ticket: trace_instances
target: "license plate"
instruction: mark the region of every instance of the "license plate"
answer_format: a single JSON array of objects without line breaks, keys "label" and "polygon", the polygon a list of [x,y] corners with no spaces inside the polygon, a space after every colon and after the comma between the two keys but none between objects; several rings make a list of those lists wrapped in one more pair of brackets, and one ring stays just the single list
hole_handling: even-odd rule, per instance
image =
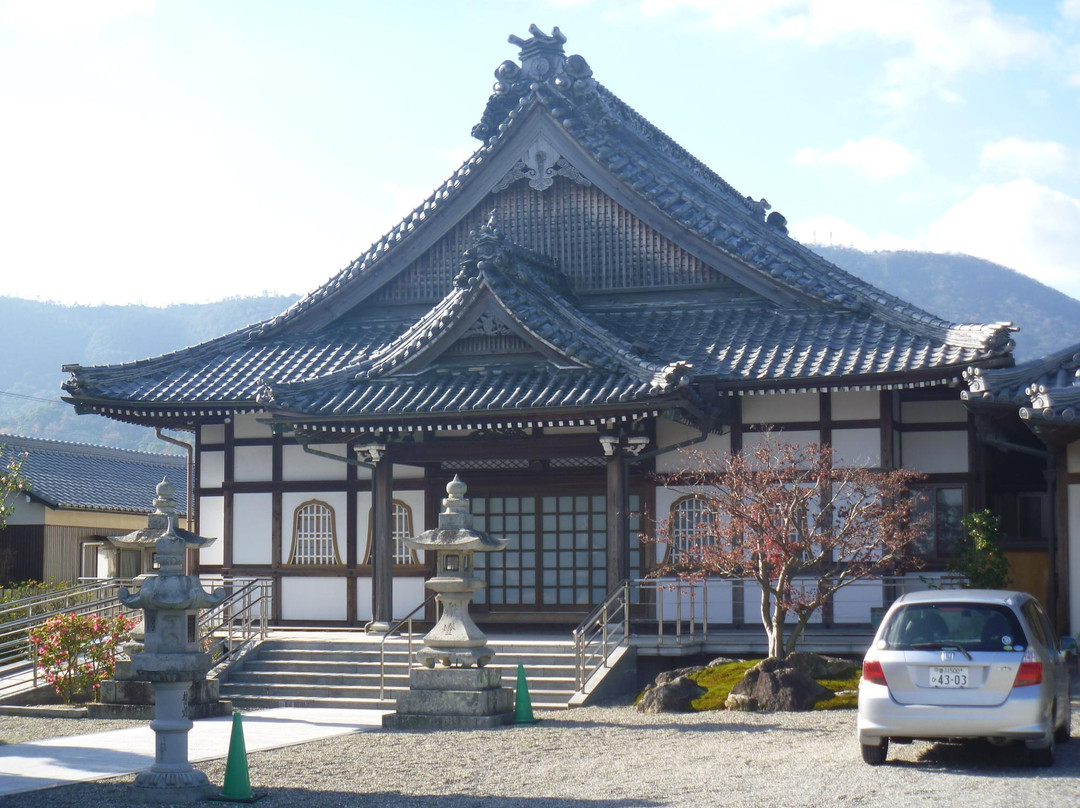
[{"label": "license plate", "polygon": [[932,666],[930,669],[930,686],[944,688],[962,688],[967,686],[968,682],[968,668],[961,666]]}]

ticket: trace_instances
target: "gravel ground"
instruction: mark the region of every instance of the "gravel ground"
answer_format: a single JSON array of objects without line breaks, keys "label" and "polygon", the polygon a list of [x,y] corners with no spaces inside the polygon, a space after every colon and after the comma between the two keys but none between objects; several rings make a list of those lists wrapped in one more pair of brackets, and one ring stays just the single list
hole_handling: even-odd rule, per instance
[{"label": "gravel ground", "polygon": [[[1060,747],[1054,768],[1031,769],[1022,748],[921,743],[891,747],[888,765],[873,768],[862,763],[854,734],[855,711],[766,715],[723,712],[693,715],[641,715],[626,705],[537,713],[538,724],[475,732],[366,732],[248,755],[252,789],[269,793],[260,808],[312,806],[407,806],[411,808],[507,807],[598,808],[609,806],[904,806],[955,803],[983,807],[1080,805],[1080,740]],[[131,776],[0,798],[0,808],[77,808],[125,806],[132,802]],[[0,734],[6,740],[56,735],[56,719],[2,719]],[[214,784],[223,784],[225,760],[199,764]],[[89,732],[90,721],[70,721],[65,734]],[[1074,703],[1072,732],[1080,737],[1080,704]]]}]

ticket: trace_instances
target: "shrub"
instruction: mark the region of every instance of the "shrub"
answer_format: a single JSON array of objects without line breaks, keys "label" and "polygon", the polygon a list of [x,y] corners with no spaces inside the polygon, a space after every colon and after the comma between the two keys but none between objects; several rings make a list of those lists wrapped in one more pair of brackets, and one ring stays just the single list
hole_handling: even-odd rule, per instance
[{"label": "shrub", "polygon": [[71,613],[50,617],[30,633],[30,641],[37,647],[36,663],[65,704],[72,704],[79,695],[96,696],[102,681],[110,677],[114,671],[118,649],[138,622],[121,614],[108,619],[96,614],[82,615]]},{"label": "shrub", "polygon": [[949,571],[959,573],[967,578],[966,588],[1004,589],[1010,584],[1010,563],[1000,546],[1005,534],[1000,525],[1000,517],[987,510],[968,513],[961,521],[968,534],[962,546],[959,559],[949,566]]}]

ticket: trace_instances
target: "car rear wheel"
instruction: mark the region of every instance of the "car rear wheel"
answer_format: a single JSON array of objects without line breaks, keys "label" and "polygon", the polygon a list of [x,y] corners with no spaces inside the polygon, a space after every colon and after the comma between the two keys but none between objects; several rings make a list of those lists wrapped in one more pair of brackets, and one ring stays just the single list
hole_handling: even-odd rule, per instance
[{"label": "car rear wheel", "polygon": [[861,751],[864,762],[870,765],[881,765],[886,761],[888,746],[888,739],[886,738],[875,744],[861,744]]}]

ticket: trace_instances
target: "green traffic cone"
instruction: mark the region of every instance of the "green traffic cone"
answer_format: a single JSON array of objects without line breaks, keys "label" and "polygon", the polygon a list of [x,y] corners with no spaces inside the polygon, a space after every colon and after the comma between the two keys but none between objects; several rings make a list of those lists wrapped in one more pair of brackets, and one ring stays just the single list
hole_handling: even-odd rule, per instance
[{"label": "green traffic cone", "polygon": [[210,799],[215,801],[251,803],[263,798],[266,794],[254,794],[251,790],[245,742],[240,711],[233,713],[232,729],[223,788],[219,795]]},{"label": "green traffic cone", "polygon": [[515,704],[515,715],[514,722],[517,724],[534,723],[536,720],[533,713],[530,696],[526,680],[524,666],[519,662],[517,676],[517,688]]}]

